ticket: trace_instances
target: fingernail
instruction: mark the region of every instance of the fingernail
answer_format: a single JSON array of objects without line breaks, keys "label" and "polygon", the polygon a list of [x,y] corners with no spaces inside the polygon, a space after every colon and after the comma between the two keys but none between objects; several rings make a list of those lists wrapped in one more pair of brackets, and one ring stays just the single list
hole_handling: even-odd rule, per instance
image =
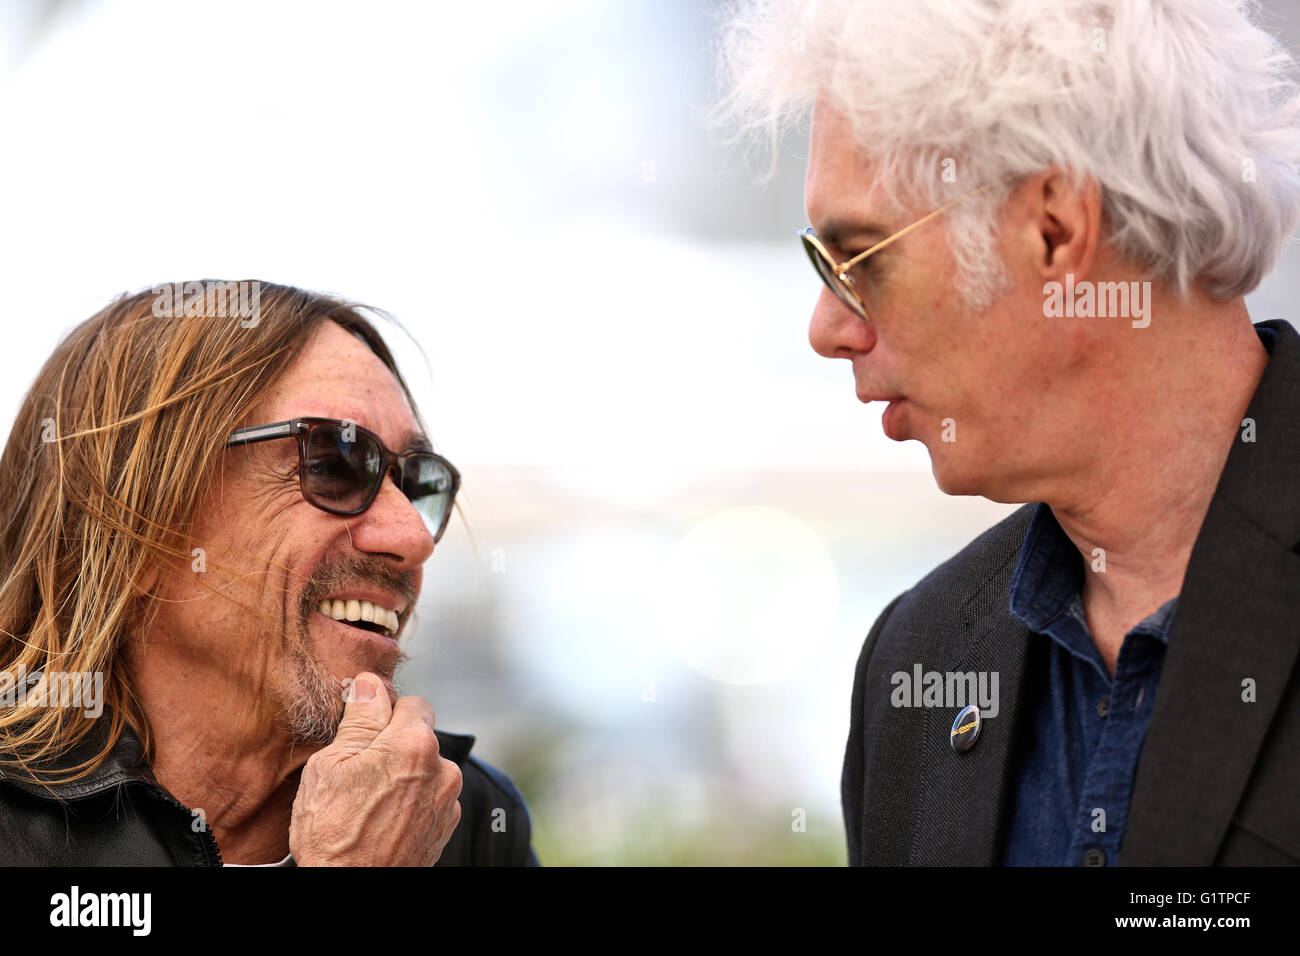
[{"label": "fingernail", "polygon": [[377,683],[374,678],[367,676],[357,677],[354,686],[354,690],[355,700],[364,702],[376,699],[378,691]]}]

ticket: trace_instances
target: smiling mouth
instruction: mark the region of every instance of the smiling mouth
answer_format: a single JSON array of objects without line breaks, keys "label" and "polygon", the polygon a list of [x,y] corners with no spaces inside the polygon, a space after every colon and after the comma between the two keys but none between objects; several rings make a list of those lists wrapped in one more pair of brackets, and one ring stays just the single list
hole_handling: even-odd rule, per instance
[{"label": "smiling mouth", "polygon": [[399,615],[397,611],[377,605],[367,600],[355,599],[321,600],[316,609],[323,615],[358,629],[387,636],[391,638],[396,637],[399,627]]}]

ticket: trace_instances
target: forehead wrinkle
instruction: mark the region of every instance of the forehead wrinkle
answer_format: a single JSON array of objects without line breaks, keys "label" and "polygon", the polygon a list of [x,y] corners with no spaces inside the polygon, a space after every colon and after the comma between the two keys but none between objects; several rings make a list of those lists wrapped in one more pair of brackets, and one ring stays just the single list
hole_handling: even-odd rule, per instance
[{"label": "forehead wrinkle", "polygon": [[395,444],[390,444],[384,435],[383,430],[373,415],[357,412],[345,415],[339,410],[347,406],[326,406],[305,405],[304,407],[326,408],[331,410],[322,412],[318,411],[301,413],[294,417],[319,417],[351,422],[378,435],[391,450],[400,451],[407,448],[425,447],[432,448],[431,443],[418,424],[413,422],[400,424],[396,433],[401,439]]},{"label": "forehead wrinkle", "polygon": [[[398,406],[414,416],[409,402],[394,373],[364,342],[334,323],[328,321],[315,331],[308,344],[275,385],[264,404],[282,410],[285,418],[312,415],[324,417],[348,417],[359,424],[364,424],[357,414],[371,413],[395,400]],[[344,411],[352,413],[346,416],[338,413]]]},{"label": "forehead wrinkle", "polygon": [[395,452],[432,447],[408,396],[391,369],[362,341],[333,323],[326,323],[317,331],[310,344],[282,377],[262,407],[270,410],[269,415],[252,424],[306,417],[319,417],[350,421],[377,434]]}]

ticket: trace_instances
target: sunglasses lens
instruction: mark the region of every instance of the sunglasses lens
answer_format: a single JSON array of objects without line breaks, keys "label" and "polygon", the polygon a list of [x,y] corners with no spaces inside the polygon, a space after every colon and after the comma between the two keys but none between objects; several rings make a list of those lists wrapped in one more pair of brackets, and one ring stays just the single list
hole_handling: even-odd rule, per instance
[{"label": "sunglasses lens", "polygon": [[435,538],[439,537],[446,523],[455,496],[456,486],[454,475],[444,462],[432,456],[416,454],[406,460],[402,478],[402,490],[423,517],[428,528]]},{"label": "sunglasses lens", "polygon": [[375,442],[352,426],[318,425],[310,430],[307,441],[307,467],[305,487],[317,503],[331,509],[348,512],[360,509],[381,478],[382,453]]},{"label": "sunglasses lens", "polygon": [[847,288],[827,258],[817,247],[807,234],[800,235],[805,250],[816,271],[827,287],[843,302],[858,315],[865,317],[865,310],[855,294]]}]

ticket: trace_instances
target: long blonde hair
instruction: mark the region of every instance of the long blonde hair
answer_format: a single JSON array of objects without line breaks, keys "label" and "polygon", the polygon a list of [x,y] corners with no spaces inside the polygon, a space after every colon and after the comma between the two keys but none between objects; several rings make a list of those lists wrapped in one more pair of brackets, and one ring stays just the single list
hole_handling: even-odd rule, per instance
[{"label": "long blonde hair", "polygon": [[393,372],[414,410],[414,401],[386,344],[360,305],[291,287],[259,282],[256,323],[218,310],[158,309],[160,287],[121,297],[67,334],[40,371],[14,423],[0,465],[0,670],[23,673],[102,673],[106,733],[96,754],[57,775],[44,773],[43,763],[77,745],[92,730],[92,719],[71,707],[0,707],[0,775],[13,768],[48,783],[74,781],[91,773],[117,744],[126,725],[139,737],[147,757],[152,754],[150,727],[120,653],[129,632],[148,625],[156,606],[137,585],[153,563],[190,557],[179,545],[218,467],[227,436],[244,420],[301,352],[318,325],[331,320],[358,335]]}]

